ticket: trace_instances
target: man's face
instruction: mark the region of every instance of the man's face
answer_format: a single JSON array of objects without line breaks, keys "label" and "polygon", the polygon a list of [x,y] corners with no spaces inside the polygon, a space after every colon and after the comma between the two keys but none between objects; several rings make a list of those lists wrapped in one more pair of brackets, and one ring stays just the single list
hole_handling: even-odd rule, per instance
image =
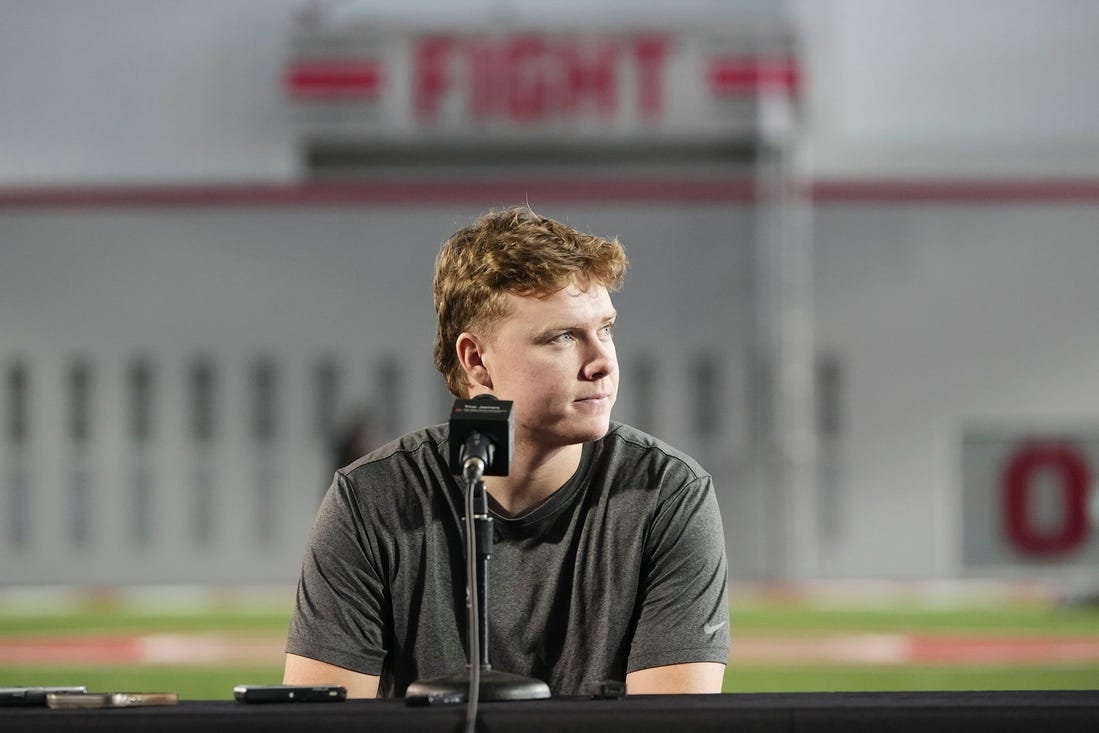
[{"label": "man's face", "polygon": [[573,285],[546,297],[524,297],[508,294],[508,315],[497,322],[494,334],[484,346],[482,361],[491,380],[491,390],[498,398],[515,401],[516,439],[549,449],[594,440],[606,434],[618,387],[618,367],[613,338],[613,328],[616,316],[607,288],[593,283],[585,291]]}]

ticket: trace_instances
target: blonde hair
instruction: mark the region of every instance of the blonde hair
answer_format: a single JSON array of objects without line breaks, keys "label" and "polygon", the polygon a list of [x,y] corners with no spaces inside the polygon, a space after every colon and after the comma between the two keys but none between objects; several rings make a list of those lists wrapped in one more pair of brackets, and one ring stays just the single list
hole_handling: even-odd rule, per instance
[{"label": "blonde hair", "polygon": [[436,259],[433,288],[437,327],[433,362],[445,379],[449,390],[457,397],[468,397],[469,385],[456,353],[457,338],[464,331],[479,330],[487,337],[496,322],[507,314],[506,294],[541,297],[552,294],[572,284],[585,288],[595,283],[615,292],[621,288],[629,262],[619,242],[584,233],[551,219],[540,216],[526,206],[485,213],[473,224],[456,232],[444,244]]}]

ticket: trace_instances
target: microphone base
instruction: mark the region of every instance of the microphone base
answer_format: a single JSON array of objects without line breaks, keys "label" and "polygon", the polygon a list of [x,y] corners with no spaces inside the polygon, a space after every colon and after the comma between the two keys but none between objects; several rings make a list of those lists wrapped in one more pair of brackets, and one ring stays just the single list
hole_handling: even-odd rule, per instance
[{"label": "microphone base", "polygon": [[[492,701],[545,699],[551,696],[548,686],[545,682],[532,678],[486,668],[481,670],[478,690],[480,701]],[[461,696],[461,701],[467,701],[471,674],[468,666],[461,671],[412,683],[406,691],[406,697]]]}]

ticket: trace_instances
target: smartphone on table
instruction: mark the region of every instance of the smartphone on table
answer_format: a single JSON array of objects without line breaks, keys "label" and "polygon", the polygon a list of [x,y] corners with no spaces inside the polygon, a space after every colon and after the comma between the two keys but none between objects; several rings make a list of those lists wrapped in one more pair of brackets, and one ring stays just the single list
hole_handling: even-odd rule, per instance
[{"label": "smartphone on table", "polygon": [[45,706],[47,694],[53,693],[66,694],[84,694],[88,689],[84,686],[33,686],[29,687],[0,687],[0,706]]},{"label": "smartphone on table", "polygon": [[80,694],[58,693],[50,693],[46,695],[46,704],[52,709],[92,709],[138,707],[160,705],[173,705],[179,702],[178,693],[157,692],[153,693],[135,692],[110,692],[108,693],[90,693]]}]

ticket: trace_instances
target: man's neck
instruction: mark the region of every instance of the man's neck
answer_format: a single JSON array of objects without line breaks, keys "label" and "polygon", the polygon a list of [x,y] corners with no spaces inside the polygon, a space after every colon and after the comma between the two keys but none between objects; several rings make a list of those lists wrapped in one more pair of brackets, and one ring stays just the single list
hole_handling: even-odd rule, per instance
[{"label": "man's neck", "polygon": [[576,473],[584,450],[582,444],[571,445],[548,452],[536,453],[517,444],[508,476],[489,476],[484,479],[488,493],[507,515],[513,517],[527,513],[547,499],[565,484]]}]

